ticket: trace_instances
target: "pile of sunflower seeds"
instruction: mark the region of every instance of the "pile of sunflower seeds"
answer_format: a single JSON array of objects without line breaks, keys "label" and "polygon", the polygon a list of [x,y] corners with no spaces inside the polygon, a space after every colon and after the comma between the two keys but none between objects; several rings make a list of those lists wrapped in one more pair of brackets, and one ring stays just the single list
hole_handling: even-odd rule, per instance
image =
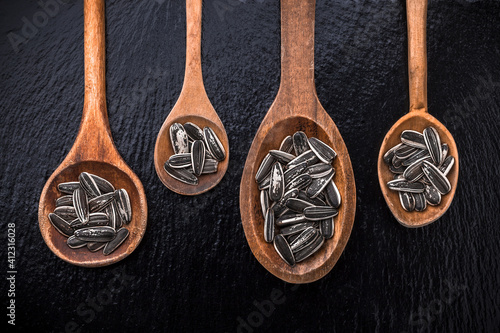
[{"label": "pile of sunflower seeds", "polygon": [[449,146],[445,143],[441,143],[440,137],[436,129],[432,127],[426,127],[422,133],[411,130],[406,130],[401,133],[401,143],[391,148],[384,154],[383,159],[389,166],[390,171],[394,174],[394,179],[387,183],[388,188],[395,191],[398,191],[401,205],[406,211],[422,211],[426,209],[427,205],[439,205],[441,201],[441,197],[451,191],[451,185],[447,177],[455,162],[454,157],[448,154]]},{"label": "pile of sunflower seeds", "polygon": [[79,248],[84,247],[93,252],[103,249],[103,254],[108,255],[118,248],[126,239],[129,234],[128,229],[122,226],[131,222],[132,214],[129,196],[125,189],[116,190],[110,182],[98,176],[83,171],[79,176],[79,181],[66,182],[58,184],[58,190],[64,195],[57,198],[55,211],[48,215],[50,222],[61,234],[68,238],[67,245],[71,248]]},{"label": "pile of sunflower seeds", "polygon": [[202,130],[196,125],[190,122],[186,122],[185,124],[175,123],[170,126],[170,138],[174,153],[164,165],[165,171],[173,178],[190,185],[198,185],[198,177],[204,174],[217,173],[218,163],[226,158],[225,149],[216,134],[210,127],[206,127]]},{"label": "pile of sunflower seeds", "polygon": [[291,136],[287,136],[282,142],[278,150],[270,150],[261,163],[255,177],[260,193],[260,200],[264,221],[264,240],[269,243],[273,242],[275,250],[286,263],[292,266],[316,253],[322,246],[325,240],[334,236],[334,223],[333,219],[338,213],[338,208],[341,203],[341,197],[336,185],[332,179],[335,173],[332,163],[337,155],[335,151],[325,143],[314,137],[308,138],[304,132],[298,131]]}]

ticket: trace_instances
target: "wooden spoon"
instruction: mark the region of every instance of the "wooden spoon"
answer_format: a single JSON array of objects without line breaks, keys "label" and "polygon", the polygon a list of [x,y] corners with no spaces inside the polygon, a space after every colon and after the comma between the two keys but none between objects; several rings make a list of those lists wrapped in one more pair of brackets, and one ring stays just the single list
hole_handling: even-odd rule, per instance
[{"label": "wooden spoon", "polygon": [[[314,84],[314,42],[315,0],[281,0],[281,80],[278,94],[259,128],[251,146],[244,169],[240,186],[240,210],[245,234],[251,250],[260,263],[270,272],[282,280],[292,283],[308,283],[319,279],[328,273],[338,260],[348,240],[354,221],[356,201],[354,176],[346,146],[336,126],[319,102]],[[314,136],[333,147],[338,154],[333,164],[336,171],[334,180],[342,196],[342,203],[339,209],[339,215],[334,218],[335,230],[333,238],[326,240],[322,248],[310,258],[291,267],[280,258],[272,244],[264,242],[263,229],[264,219],[262,215],[259,198],[260,191],[255,181],[256,172],[265,155],[272,149],[278,149],[282,140],[298,130],[304,131],[308,137]]]},{"label": "wooden spoon", "polygon": [[[201,32],[202,10],[202,0],[186,0],[186,22],[187,26],[186,41],[186,62],[184,83],[178,100],[163,124],[157,137],[154,154],[154,164],[158,176],[165,186],[177,193],[185,195],[195,195],[203,193],[211,189],[219,183],[226,172],[229,161],[229,144],[226,132],[223,125],[211,103],[206,93],[203,82],[201,66]],[[166,173],[164,164],[174,152],[171,144],[169,130],[172,123],[184,123],[191,122],[197,125],[202,129],[207,126],[213,130],[221,141],[226,153],[225,159],[219,163],[217,173],[200,175],[198,185],[189,185],[176,180]]]},{"label": "wooden spoon", "polygon": [[[407,0],[408,42],[409,91],[410,103],[409,113],[398,120],[387,133],[380,149],[378,161],[378,173],[380,186],[387,204],[398,222],[407,227],[420,227],[432,223],[445,213],[451,204],[456,190],[459,170],[459,161],[457,148],[453,137],[443,124],[428,113],[427,104],[427,66],[426,43],[426,30],[427,0]],[[399,143],[402,130],[413,130],[421,132],[428,126],[433,126],[438,132],[443,143],[447,143],[449,147],[448,154],[454,157],[455,164],[448,175],[452,188],[450,192],[442,197],[441,203],[436,206],[428,206],[423,212],[407,212],[401,206],[398,193],[389,189],[386,184],[393,179],[393,175],[383,160],[383,155],[392,147]]]},{"label": "wooden spoon", "polygon": [[[39,204],[39,224],[42,235],[46,243],[53,252],[62,259],[77,266],[96,267],[112,264],[128,256],[139,244],[145,231],[147,222],[147,206],[145,192],[139,179],[120,156],[114,144],[107,116],[105,89],[105,25],[104,0],[84,0],[84,36],[85,92],[83,112],[79,132],[72,148],[64,160],[49,178],[42,191]],[[79,174],[85,171],[99,176],[108,180],[117,188],[125,188],[129,195],[132,209],[132,220],[126,227],[130,232],[129,236],[124,243],[109,255],[105,256],[102,251],[91,252],[86,248],[72,249],[65,244],[67,238],[61,235],[51,224],[48,218],[48,214],[54,211],[56,198],[62,195],[57,188],[58,183],[73,181],[78,181]]]}]

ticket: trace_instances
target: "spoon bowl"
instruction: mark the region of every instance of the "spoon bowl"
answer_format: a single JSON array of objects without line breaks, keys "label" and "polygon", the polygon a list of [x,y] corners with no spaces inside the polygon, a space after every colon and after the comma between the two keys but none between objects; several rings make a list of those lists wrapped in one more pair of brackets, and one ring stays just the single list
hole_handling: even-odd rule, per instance
[{"label": "spoon bowl", "polygon": [[[240,206],[244,231],[252,252],[261,264],[270,272],[281,279],[290,283],[309,283],[320,279],[331,270],[341,255],[350,235],[354,220],[356,195],[353,172],[347,149],[337,128],[318,102],[315,120],[306,115],[291,115],[274,121],[266,118],[258,131],[248,155],[243,174],[240,190]],[[302,131],[309,137],[315,137],[332,147],[338,154],[332,164],[335,170],[334,180],[342,197],[342,203],[339,209],[339,213],[334,219],[334,234],[332,238],[327,240],[319,251],[304,261],[299,263],[292,267],[287,264],[279,257],[272,244],[264,241],[264,218],[260,206],[260,191],[255,180],[255,175],[262,160],[271,149],[277,149],[285,136],[292,134],[297,131]],[[267,115],[279,114],[279,112],[273,112],[273,106]],[[278,109],[282,108],[275,102],[274,106]]]},{"label": "spoon bowl", "polygon": [[[458,150],[452,135],[442,123],[428,113],[427,98],[427,65],[426,40],[427,0],[406,0],[408,40],[408,60],[410,112],[397,121],[386,135],[380,148],[377,167],[380,186],[385,200],[389,208],[398,222],[404,226],[412,228],[425,226],[437,220],[447,211],[454,197],[458,181],[459,165]],[[412,130],[420,132],[430,126],[435,127],[443,143],[447,143],[449,147],[448,155],[454,156],[455,162],[447,177],[451,185],[451,191],[442,197],[440,204],[436,206],[427,205],[426,209],[421,212],[414,211],[408,212],[403,209],[400,203],[399,194],[395,191],[390,190],[387,186],[387,182],[393,179],[393,175],[383,160],[384,154],[391,148],[400,143],[400,137],[403,130]]]},{"label": "spoon bowl", "polygon": [[[164,185],[174,192],[185,195],[197,195],[205,192],[213,188],[221,181],[227,170],[229,162],[229,148],[227,135],[221,122],[215,122],[205,117],[198,115],[180,115],[176,118],[173,110],[162,126],[159,132],[156,143],[154,157],[155,163],[155,168],[158,176]],[[202,129],[207,126],[213,129],[215,133],[219,138],[226,152],[226,158],[218,163],[218,168],[216,173],[204,174],[198,178],[200,182],[196,186],[185,184],[173,178],[167,174],[164,168],[164,164],[174,153],[170,140],[169,128],[174,123],[179,123],[183,124],[187,122],[191,122],[197,125]]]},{"label": "spoon bowl", "polygon": [[[125,258],[136,249],[144,234],[147,222],[147,207],[146,198],[143,186],[139,179],[122,158],[114,145],[107,115],[105,91],[105,61],[104,0],[85,0],[84,4],[85,94],[81,125],[73,146],[67,156],[47,181],[42,191],[39,202],[38,218],[40,230],[44,240],[52,252],[65,261],[75,265],[87,267],[97,267],[109,265]],[[54,211],[56,198],[62,195],[57,188],[59,183],[71,181],[78,181],[80,173],[84,171],[105,178],[117,189],[122,188],[128,192],[132,211],[132,219],[125,227],[129,232],[128,238],[114,251],[108,255],[104,255],[102,251],[91,252],[85,247],[72,250],[66,243],[67,238],[60,234],[52,225],[47,216]]]},{"label": "spoon bowl", "polygon": [[[221,121],[207,96],[203,83],[201,63],[202,0],[186,0],[186,62],[184,83],[178,100],[169,115],[164,122],[157,137],[154,153],[154,162],[157,175],[165,186],[176,193],[184,195],[197,195],[205,192],[213,188],[221,181],[227,170],[229,159],[229,143],[225,129]],[[217,172],[212,174],[204,174],[198,178],[198,185],[188,185],[173,178],[164,170],[164,164],[174,152],[170,140],[169,128],[174,123],[185,123],[192,122],[202,129],[206,126],[212,128],[224,147],[226,156],[224,160],[219,162]]]},{"label": "spoon bowl", "polygon": [[[453,200],[457,185],[459,170],[459,164],[458,151],[453,137],[443,124],[431,115],[425,112],[411,112],[399,119],[392,127],[386,135],[383,141],[379,154],[377,167],[380,186],[384,197],[392,213],[399,223],[407,227],[413,228],[427,225],[435,221],[447,211]],[[386,184],[393,179],[393,175],[388,166],[383,159],[385,152],[394,146],[400,143],[400,135],[405,130],[414,130],[420,132],[430,126],[434,127],[437,131],[443,143],[447,143],[449,147],[448,156],[453,156],[455,160],[455,164],[447,176],[452,186],[450,192],[442,197],[441,203],[436,206],[427,205],[426,209],[420,212],[416,211],[409,212],[403,209],[400,203],[398,193],[389,189]]]},{"label": "spoon bowl", "polygon": [[[144,191],[141,183],[137,177],[131,177],[130,171],[124,171],[122,166],[118,167],[110,163],[94,160],[84,160],[64,165],[57,169],[48,180],[41,195],[39,210],[39,219],[40,229],[45,242],[56,255],[65,261],[79,266],[90,267],[95,267],[109,265],[126,257],[135,249],[140,242],[145,231],[144,219],[146,218],[145,213]],[[103,256],[102,251],[94,252],[89,251],[85,248],[71,249],[66,243],[67,238],[60,234],[51,224],[48,218],[49,213],[53,212],[55,208],[55,201],[62,194],[57,190],[57,185],[64,182],[76,181],[81,172],[88,172],[99,176],[109,181],[117,188],[123,188],[128,192],[132,209],[132,220],[125,226],[130,232],[129,236],[121,246],[108,256]]]}]

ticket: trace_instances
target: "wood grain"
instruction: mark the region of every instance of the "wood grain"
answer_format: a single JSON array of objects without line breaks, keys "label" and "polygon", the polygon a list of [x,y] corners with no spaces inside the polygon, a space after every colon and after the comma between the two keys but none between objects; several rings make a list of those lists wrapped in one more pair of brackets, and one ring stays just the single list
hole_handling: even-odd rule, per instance
[{"label": "wood grain", "polygon": [[[164,185],[174,192],[184,195],[197,195],[205,192],[213,188],[221,181],[227,170],[229,162],[229,141],[224,127],[221,121],[207,96],[203,82],[201,60],[202,0],[186,0],[186,62],[184,82],[179,98],[162,126],[157,137],[154,153],[154,161],[156,173]],[[217,173],[203,175],[198,178],[200,182],[196,186],[185,184],[169,176],[164,169],[164,164],[174,153],[170,142],[169,129],[172,124],[176,122],[180,123],[191,122],[202,128],[206,126],[211,127],[219,138],[226,152],[226,158],[218,164]]]},{"label": "wood grain", "polygon": [[[354,221],[356,201],[354,176],[348,152],[343,140],[334,122],[322,107],[318,99],[314,82],[314,38],[315,0],[281,0],[281,81],[278,93],[271,107],[262,122],[253,141],[247,157],[240,186],[240,212],[246,238],[253,253],[260,263],[270,272],[282,280],[292,283],[307,283],[315,281],[326,275],[334,266],[341,254],[349,238]],[[273,245],[264,241],[263,232],[264,219],[260,207],[258,186],[255,181],[255,174],[262,160],[269,150],[278,148],[283,138],[299,130],[304,131],[308,137],[314,136],[333,147],[338,154],[333,164],[336,171],[334,178],[342,197],[343,202],[339,209],[339,215],[334,219],[335,233],[332,239],[327,240],[321,249],[310,258],[291,267],[284,262],[275,251]]]},{"label": "wood grain", "polygon": [[[105,83],[105,25],[104,0],[84,0],[84,44],[85,86],[84,104],[80,128],[74,144],[67,156],[47,181],[44,187],[40,198],[38,216],[41,233],[48,247],[59,257],[68,262],[79,266],[96,267],[108,265],[122,260],[135,250],[142,238],[146,229],[147,219],[147,202],[142,184],[136,175],[127,165],[118,152],[113,141],[107,115]],[[95,174],[108,180],[117,188],[125,188],[129,194],[132,208],[132,220],[126,227],[130,232],[129,237],[119,248],[108,256],[103,256],[102,251],[90,252],[87,248],[71,249],[66,244],[66,237],[62,236],[51,224],[48,218],[48,214],[54,211],[56,198],[60,196],[57,186],[60,182],[77,181],[79,174],[84,171]]]},{"label": "wood grain", "polygon": [[[427,0],[407,0],[408,53],[410,112],[395,123],[384,138],[379,154],[377,167],[380,186],[385,200],[392,213],[399,223],[407,227],[413,228],[425,226],[439,219],[449,208],[453,200],[458,182],[459,162],[457,146],[453,137],[444,125],[428,113],[427,102],[427,66],[426,43],[426,30]],[[420,132],[432,125],[439,133],[442,143],[447,143],[449,147],[449,154],[455,158],[455,164],[448,175],[452,188],[450,192],[442,197],[441,203],[436,206],[427,205],[426,209],[421,212],[414,211],[410,212],[405,211],[401,206],[398,193],[387,188],[386,183],[394,178],[388,167],[383,160],[383,156],[387,150],[400,143],[401,133],[405,130],[414,130]]]}]

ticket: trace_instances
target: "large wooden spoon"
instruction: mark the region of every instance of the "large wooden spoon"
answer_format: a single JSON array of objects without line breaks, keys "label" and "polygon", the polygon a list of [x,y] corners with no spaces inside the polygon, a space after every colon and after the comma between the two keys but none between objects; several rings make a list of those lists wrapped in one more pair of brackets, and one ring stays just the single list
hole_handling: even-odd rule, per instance
[{"label": "large wooden spoon", "polygon": [[[314,84],[314,46],[315,0],[281,0],[281,79],[279,91],[271,107],[262,122],[252,143],[245,165],[240,186],[240,211],[245,234],[251,250],[260,263],[271,273],[283,280],[292,283],[308,283],[319,279],[328,273],[338,260],[348,240],[354,222],[356,199],[354,177],[350,159],[344,142],[336,126],[319,102]],[[263,229],[264,220],[259,203],[259,191],[255,178],[258,167],[269,150],[278,148],[284,137],[299,130],[304,131],[308,137],[314,136],[328,144],[339,154],[333,165],[336,171],[334,180],[342,196],[342,204],[338,215],[335,219],[335,232],[333,238],[326,241],[322,248],[310,258],[291,267],[284,262],[276,252],[272,244],[264,242]]]},{"label": "large wooden spoon", "polygon": [[[409,113],[398,120],[387,133],[380,149],[378,161],[378,173],[380,186],[384,197],[395,218],[404,226],[413,228],[427,225],[435,221],[445,213],[451,204],[456,190],[459,170],[459,161],[457,148],[453,137],[443,124],[428,113],[427,102],[427,69],[426,34],[427,0],[407,0],[406,5],[407,11],[408,45],[409,92],[410,102]],[[386,184],[393,179],[393,175],[382,159],[387,150],[399,143],[401,133],[405,130],[413,130],[421,132],[428,126],[432,126],[438,131],[442,142],[448,143],[449,149],[448,154],[454,157],[455,163],[448,176],[452,188],[450,192],[442,197],[441,203],[436,206],[429,206],[422,212],[413,211],[408,213],[401,206],[398,193],[389,189]]]},{"label": "large wooden spoon", "polygon": [[[96,267],[112,264],[128,256],[139,244],[145,231],[147,222],[147,206],[145,192],[139,179],[120,156],[114,144],[107,116],[105,89],[105,25],[104,0],[84,0],[84,39],[85,91],[83,112],[79,132],[72,148],[64,160],[47,181],[42,191],[39,203],[39,224],[42,235],[49,248],[62,259],[77,266]],[[132,209],[132,220],[126,227],[130,232],[129,236],[124,243],[108,256],[103,255],[102,251],[90,252],[87,248],[71,249],[66,243],[67,238],[61,235],[51,224],[47,215],[55,210],[55,199],[61,195],[56,187],[59,183],[78,180],[79,173],[86,171],[109,180],[117,188],[125,188],[129,195]]]},{"label": "large wooden spoon", "polygon": [[[154,153],[154,164],[158,176],[165,186],[177,193],[185,195],[198,195],[211,189],[219,183],[226,172],[229,161],[229,143],[225,129],[206,93],[203,82],[201,64],[201,32],[202,10],[202,0],[186,0],[186,22],[187,26],[186,41],[186,62],[184,83],[179,98],[162,126],[157,137]],[[170,140],[169,128],[174,123],[185,123],[191,122],[197,125],[202,129],[207,126],[213,129],[220,140],[225,150],[226,156],[224,160],[218,163],[217,173],[200,175],[198,185],[191,185],[180,182],[168,175],[164,168],[164,164],[174,152]]]}]

